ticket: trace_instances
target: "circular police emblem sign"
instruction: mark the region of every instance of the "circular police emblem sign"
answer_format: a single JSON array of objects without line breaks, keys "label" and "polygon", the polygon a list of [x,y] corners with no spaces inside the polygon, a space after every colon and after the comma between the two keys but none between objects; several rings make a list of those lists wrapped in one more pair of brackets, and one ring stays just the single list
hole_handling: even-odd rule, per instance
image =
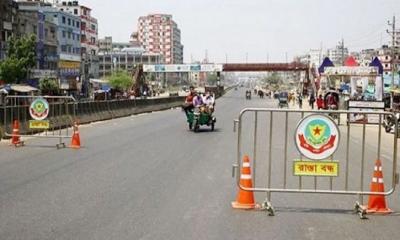
[{"label": "circular police emblem sign", "polygon": [[306,117],[301,120],[298,125],[295,134],[295,140],[296,146],[300,153],[307,158],[314,160],[319,160],[326,159],[329,157],[337,150],[339,142],[339,131],[337,126],[334,121],[330,118],[324,115],[318,115],[314,114]]},{"label": "circular police emblem sign", "polygon": [[29,110],[31,117],[36,120],[42,120],[46,119],[49,113],[49,105],[47,101],[43,98],[36,98],[31,104]]}]

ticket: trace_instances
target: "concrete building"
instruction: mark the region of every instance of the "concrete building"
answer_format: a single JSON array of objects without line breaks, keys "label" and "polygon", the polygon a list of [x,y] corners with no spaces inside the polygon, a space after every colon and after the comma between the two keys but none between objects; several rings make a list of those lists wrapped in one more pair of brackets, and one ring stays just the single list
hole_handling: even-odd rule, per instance
[{"label": "concrete building", "polygon": [[99,47],[99,52],[111,52],[113,48],[112,47],[113,41],[112,43],[112,38],[113,37],[109,36],[103,39],[99,39],[98,43]]},{"label": "concrete building", "polygon": [[309,64],[318,68],[321,64],[323,60],[324,56],[322,52],[322,49],[310,49],[308,55],[308,60]]},{"label": "concrete building", "polygon": [[81,41],[80,43],[81,35],[80,29],[81,23],[80,18],[69,13],[61,11],[57,9],[53,8],[49,8],[44,10],[46,17],[53,18],[53,21],[57,24],[58,28],[58,32],[57,32],[59,47],[58,46],[59,62],[58,66],[59,68],[60,88],[66,90],[71,91],[75,91],[79,89],[77,84],[80,80],[81,66]]},{"label": "concrete building", "polygon": [[112,71],[117,70],[125,70],[131,72],[135,64],[141,64],[139,63],[148,64],[158,64],[163,62],[163,57],[159,54],[153,54],[145,53],[143,48],[138,48],[132,47],[130,48],[126,48],[121,50],[106,52],[99,52],[99,63],[100,67],[99,72],[101,77],[105,77],[111,75]]},{"label": "concrete building", "polygon": [[56,35],[58,42],[57,50],[58,60],[58,76],[60,83],[60,89],[72,92],[76,92],[78,83],[80,78],[81,50],[81,45],[80,41],[81,37],[80,30],[81,23],[80,18],[69,13],[61,11],[53,7],[50,3],[46,3],[42,1],[20,1],[19,4],[20,9],[27,11],[39,11],[43,13],[46,20],[54,23],[57,27],[57,31]]},{"label": "concrete building", "polygon": [[46,18],[45,14],[40,9],[36,10],[24,10],[24,6],[22,5],[19,11],[19,15],[18,36],[28,36],[32,34],[36,35],[36,54],[37,60],[36,69],[31,70],[30,75],[30,79],[40,79],[46,77],[57,78],[58,62],[58,56],[57,49],[58,45],[57,34],[57,25],[51,20],[53,19]]},{"label": "concrete building", "polygon": [[99,52],[98,41],[98,20],[91,15],[91,10],[89,7],[85,6],[79,4],[79,1],[63,1],[56,5],[59,10],[70,13],[81,18],[81,50],[82,56],[86,54],[89,55],[95,55]]},{"label": "concrete building", "polygon": [[12,0],[1,0],[0,3],[0,60],[4,59],[5,58],[6,50],[6,43],[9,38],[13,36],[14,36],[17,31],[18,25],[18,3]]},{"label": "concrete building", "polygon": [[144,48],[148,53],[153,54],[163,54],[166,64],[176,64],[183,63],[183,46],[181,43],[181,33],[176,22],[172,20],[172,15],[162,14],[150,14],[150,15],[139,17],[138,24],[138,32],[131,35],[131,41],[135,42],[136,39]]},{"label": "concrete building", "polygon": [[56,4],[56,6],[59,10],[63,12],[67,12],[75,16],[80,18],[80,27],[81,33],[80,37],[81,45],[81,74],[80,81],[78,85],[78,90],[84,95],[88,98],[89,86],[89,78],[99,78],[99,61],[98,54],[99,50],[98,41],[98,23],[97,19],[92,16],[91,12],[91,8],[79,4],[79,1],[61,1]]},{"label": "concrete building", "polygon": [[113,42],[112,37],[110,36],[108,36],[103,39],[99,39],[99,51],[104,53],[105,52],[116,52],[121,51],[124,49],[132,48],[132,47],[137,49],[138,50],[140,49],[144,51],[144,49],[139,46],[136,45],[136,46],[130,42]]},{"label": "concrete building", "polygon": [[364,49],[357,53],[351,54],[351,55],[355,57],[357,61],[360,66],[369,66],[374,57],[378,56],[378,51],[374,49]]},{"label": "concrete building", "polygon": [[[382,64],[384,69],[384,76],[387,75],[385,76],[391,75],[392,69],[392,51],[390,47],[386,45],[384,45],[377,51],[378,53],[378,57]],[[394,60],[395,68],[398,72],[398,69],[400,69],[400,53],[399,51],[395,51]]]},{"label": "concrete building", "polygon": [[340,46],[342,45],[338,45],[334,48],[330,49],[327,50],[327,57],[337,66],[341,66],[346,58],[348,57],[349,53],[349,52],[348,48],[344,47]]}]

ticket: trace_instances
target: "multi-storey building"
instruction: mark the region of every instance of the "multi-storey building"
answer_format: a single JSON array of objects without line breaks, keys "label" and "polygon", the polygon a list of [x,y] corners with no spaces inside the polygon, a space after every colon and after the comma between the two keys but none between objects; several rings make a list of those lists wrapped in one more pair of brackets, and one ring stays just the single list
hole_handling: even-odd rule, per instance
[{"label": "multi-storey building", "polygon": [[[384,72],[384,77],[392,74],[392,50],[389,46],[385,45],[383,45],[382,48],[378,49],[378,57],[381,62],[383,66]],[[395,69],[400,69],[400,52],[395,51],[393,62],[394,65],[395,63]]]},{"label": "multi-storey building", "polygon": [[15,1],[11,0],[1,0],[0,3],[0,60],[5,58],[6,50],[6,43],[9,38],[13,36],[14,36],[17,31],[18,23],[18,5]]},{"label": "multi-storey building", "polygon": [[80,18],[67,12],[61,11],[49,4],[42,1],[20,1],[19,6],[22,10],[29,11],[38,11],[44,14],[45,21],[51,22],[56,25],[57,50],[58,60],[58,76],[60,83],[60,89],[68,91],[76,92],[80,77],[81,53],[81,42],[80,44],[81,34],[80,32],[81,24]]},{"label": "multi-storey building", "polygon": [[81,80],[79,86],[81,86],[81,92],[88,97],[89,78],[99,78],[99,64],[98,53],[99,49],[98,42],[98,23],[97,19],[92,16],[90,8],[79,4],[79,1],[63,1],[56,4],[57,8],[61,11],[70,13],[80,18],[81,23],[80,27],[81,33],[80,39],[81,43]]},{"label": "multi-storey building", "polygon": [[181,33],[176,22],[172,20],[172,15],[160,14],[151,14],[149,15],[140,17],[138,21],[138,32],[131,35],[131,40],[135,41],[136,38],[139,43],[143,46],[146,52],[153,54],[163,54],[166,64],[174,64],[183,63],[183,46],[181,43]]},{"label": "multi-storey building", "polygon": [[342,45],[338,45],[334,48],[330,49],[327,50],[327,57],[336,65],[342,65],[345,59],[348,57],[349,53],[348,48],[342,47]]},{"label": "multi-storey building", "polygon": [[310,65],[318,68],[322,62],[324,57],[322,51],[322,49],[310,49],[309,52],[308,57],[308,61]]},{"label": "multi-storey building", "polygon": [[108,36],[103,39],[99,39],[98,43],[99,47],[99,52],[111,52],[113,48],[112,47],[112,43],[113,45],[112,37],[110,36]]},{"label": "multi-storey building", "polygon": [[19,15],[18,36],[28,36],[32,34],[36,36],[36,56],[37,60],[36,69],[31,70],[30,77],[32,79],[39,79],[45,77],[57,78],[58,61],[57,46],[58,46],[57,33],[57,25],[50,19],[46,18],[45,14],[39,9],[31,10],[25,9],[23,5],[20,6]]},{"label": "multi-storey building", "polygon": [[99,39],[99,51],[105,53],[103,52],[121,51],[124,49],[133,48],[140,49],[140,51],[145,50],[141,47],[136,45],[134,45],[130,42],[113,42],[111,36],[108,36],[103,39]]},{"label": "multi-storey building", "polygon": [[363,67],[369,66],[374,57],[376,57],[378,54],[377,50],[373,49],[364,49],[360,51],[362,52],[351,54],[351,55],[355,57],[357,61],[360,66],[365,66]]},{"label": "multi-storey building", "polygon": [[53,8],[49,8],[44,10],[46,17],[50,19],[53,18],[53,21],[57,24],[58,28],[57,34],[59,46],[58,48],[59,60],[58,66],[59,68],[60,88],[65,90],[74,91],[78,90],[78,83],[80,79],[81,57],[81,46],[80,37],[81,39],[80,29],[81,23],[80,18],[69,13],[61,11],[57,9]]},{"label": "multi-storey building", "polygon": [[143,63],[144,64],[156,64],[163,63],[163,55],[157,54],[145,53],[143,48],[139,47],[131,47],[124,49],[106,52],[99,52],[99,63],[100,67],[99,70],[100,76],[105,77],[110,75],[115,70],[125,70],[129,72],[133,70],[134,65]]},{"label": "multi-storey building", "polygon": [[70,13],[81,18],[81,50],[82,56],[86,55],[95,55],[99,52],[98,41],[98,23],[97,19],[92,16],[90,8],[79,4],[79,1],[62,1],[61,3],[57,4],[57,8],[61,11],[69,12]]}]

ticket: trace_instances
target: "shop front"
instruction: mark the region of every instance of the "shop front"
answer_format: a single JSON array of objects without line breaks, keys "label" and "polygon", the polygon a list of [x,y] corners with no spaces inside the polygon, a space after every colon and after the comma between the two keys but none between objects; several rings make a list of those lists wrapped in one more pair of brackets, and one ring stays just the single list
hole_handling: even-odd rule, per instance
[{"label": "shop front", "polygon": [[59,62],[59,69],[60,89],[62,90],[69,93],[74,92],[78,92],[80,88],[79,84],[80,82],[80,62],[74,61],[65,61],[63,60]]}]

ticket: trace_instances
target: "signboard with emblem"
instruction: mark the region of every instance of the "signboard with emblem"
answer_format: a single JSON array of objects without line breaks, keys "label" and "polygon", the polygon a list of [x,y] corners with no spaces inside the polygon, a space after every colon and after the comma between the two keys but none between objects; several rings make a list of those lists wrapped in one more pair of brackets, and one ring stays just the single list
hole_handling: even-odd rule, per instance
[{"label": "signboard with emblem", "polygon": [[338,162],[332,161],[321,161],[329,158],[334,154],[338,147],[340,138],[339,134],[339,130],[335,122],[329,117],[325,115],[315,114],[307,116],[300,121],[295,132],[295,144],[298,150],[303,156],[310,160],[295,160],[293,166],[294,175],[299,176],[338,176]]},{"label": "signboard with emblem", "polygon": [[49,103],[43,98],[36,98],[31,104],[29,108],[29,110],[30,116],[35,120],[30,120],[29,123],[29,127],[32,129],[48,129],[50,124],[48,120],[45,120],[47,117],[49,113]]},{"label": "signboard with emblem", "polygon": [[319,160],[326,159],[329,157],[337,150],[339,142],[339,131],[337,126],[335,122],[330,118],[324,115],[315,114],[306,117],[301,120],[297,127],[296,131],[295,140],[296,146],[300,153],[307,158],[314,160]]}]

